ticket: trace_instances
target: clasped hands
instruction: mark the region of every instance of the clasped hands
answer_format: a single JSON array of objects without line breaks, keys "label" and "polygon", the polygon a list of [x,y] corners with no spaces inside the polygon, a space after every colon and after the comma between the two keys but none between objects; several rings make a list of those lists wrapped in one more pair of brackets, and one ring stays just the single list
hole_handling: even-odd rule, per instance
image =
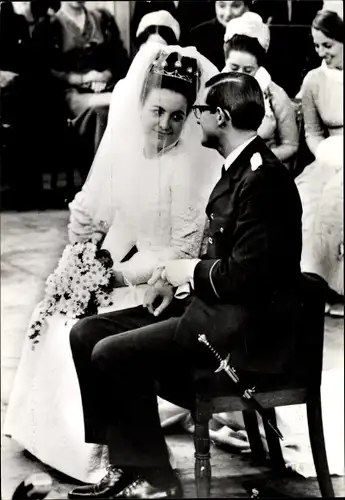
[{"label": "clasped hands", "polygon": [[167,308],[172,301],[174,296],[173,288],[178,287],[187,283],[193,278],[193,273],[196,263],[189,259],[171,260],[163,266],[157,267],[148,281],[149,288],[144,296],[143,306],[147,308],[152,315],[158,316]]}]

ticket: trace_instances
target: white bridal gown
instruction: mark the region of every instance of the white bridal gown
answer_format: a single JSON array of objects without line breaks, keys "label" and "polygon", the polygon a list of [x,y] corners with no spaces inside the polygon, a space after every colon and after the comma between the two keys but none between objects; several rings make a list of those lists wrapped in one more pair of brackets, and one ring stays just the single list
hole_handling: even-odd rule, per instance
[{"label": "white bridal gown", "polygon": [[[147,160],[138,154],[141,170],[128,168],[125,175],[115,181],[121,185],[122,197],[117,214],[102,245],[110,251],[115,262],[120,261],[135,243],[139,251],[131,260],[118,266],[132,283],[145,283],[158,263],[168,258],[194,257],[199,255],[205,223],[205,206],[210,192],[220,174],[221,161],[211,168],[194,171],[181,143],[156,160]],[[9,435],[41,461],[73,478],[86,482],[98,481],[103,475],[108,460],[103,446],[85,443],[82,405],[78,382],[69,345],[69,333],[76,320],[56,314],[47,321],[35,350],[31,350],[32,342],[26,336],[5,421],[4,434]],[[99,313],[141,305],[146,285],[140,285],[114,289],[114,306],[106,309],[99,309]],[[168,425],[188,413],[160,399],[160,412],[163,425]],[[79,219],[85,216],[86,203],[81,192],[71,204]],[[69,229],[73,232],[73,218]],[[196,161],[195,168],[200,167]]]}]

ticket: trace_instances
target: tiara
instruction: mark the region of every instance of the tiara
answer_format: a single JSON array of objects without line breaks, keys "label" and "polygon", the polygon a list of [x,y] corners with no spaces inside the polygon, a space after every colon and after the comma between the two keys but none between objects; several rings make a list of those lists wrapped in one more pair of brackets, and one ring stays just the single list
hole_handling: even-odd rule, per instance
[{"label": "tiara", "polygon": [[[163,76],[167,76],[179,79],[185,81],[190,84],[194,83],[200,75],[200,72],[198,68],[193,66],[190,61],[196,61],[188,57],[184,57],[182,63],[181,55],[173,53],[169,54],[162,52],[159,56],[153,63],[151,68],[151,72]],[[178,59],[173,62],[168,60],[172,54],[177,55]]]}]

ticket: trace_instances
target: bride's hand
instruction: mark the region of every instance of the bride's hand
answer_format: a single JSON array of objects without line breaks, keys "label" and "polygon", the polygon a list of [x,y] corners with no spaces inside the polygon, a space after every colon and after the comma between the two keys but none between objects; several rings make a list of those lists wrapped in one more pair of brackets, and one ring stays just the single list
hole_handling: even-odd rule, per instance
[{"label": "bride's hand", "polygon": [[[147,308],[151,314],[155,316],[159,316],[170,304],[173,300],[174,294],[172,286],[162,280],[157,280],[154,285],[149,287],[145,294],[143,302],[143,307]],[[161,302],[157,305],[158,300]]]},{"label": "bride's hand", "polygon": [[157,283],[161,282],[165,283],[167,281],[165,280],[163,281],[161,276],[164,269],[163,265],[158,267],[156,267],[156,268],[153,272],[152,276],[150,278],[147,283],[148,285],[153,286]]}]

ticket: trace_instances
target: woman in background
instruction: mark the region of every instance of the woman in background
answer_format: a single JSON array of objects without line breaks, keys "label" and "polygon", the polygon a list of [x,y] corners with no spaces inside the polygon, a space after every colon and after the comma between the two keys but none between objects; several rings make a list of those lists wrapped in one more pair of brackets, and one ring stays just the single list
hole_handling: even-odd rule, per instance
[{"label": "woman in background", "polygon": [[129,59],[120,37],[118,28],[112,15],[105,9],[96,9],[88,10],[85,6],[85,1],[63,1],[61,8],[48,26],[38,26],[34,34],[37,51],[44,67],[52,74],[55,82],[54,92],[60,91],[64,94],[66,106],[66,113],[71,122],[76,133],[77,149],[80,170],[85,178],[93,160],[106,126],[111,94],[116,82],[125,76],[129,65]]},{"label": "woman in background", "polygon": [[303,205],[303,246],[301,267],[303,271],[314,272],[322,276],[329,284],[329,293],[327,311],[335,315],[344,315],[343,248],[343,89],[343,3],[326,1],[322,10],[317,13],[312,25],[312,35],[316,51],[322,60],[321,66],[309,72],[304,79],[301,92],[306,141],[310,151],[315,157],[315,161],[306,167],[300,176],[296,179]]},{"label": "woman in background", "polygon": [[140,22],[136,33],[135,44],[137,51],[144,44],[150,42],[160,43],[163,45],[177,45],[180,38],[180,28],[179,24],[173,16],[168,11],[163,10],[157,11],[148,14],[143,17]]},{"label": "woman in background", "polygon": [[[311,272],[319,274],[327,281],[329,288],[330,314],[337,315],[344,315],[343,226],[343,51],[344,24],[343,19],[343,2],[335,1],[325,1],[322,10],[318,12],[312,24],[311,31],[316,51],[322,59],[321,66],[309,72],[304,79],[301,91],[306,140],[308,146],[316,160],[306,167],[296,181],[300,194],[303,208],[302,227],[303,241],[301,267],[302,272]],[[336,356],[329,357],[325,350],[321,390],[323,423],[327,456],[331,474],[344,476],[344,398],[343,353],[338,362],[334,363]],[[299,406],[276,408],[277,420],[285,439],[284,455],[287,465],[306,477],[315,475],[308,436],[305,404]]]},{"label": "woman in background", "polygon": [[269,28],[262,20],[260,16],[252,12],[246,12],[241,17],[231,20],[227,25],[224,41],[224,49],[226,65],[223,71],[237,71],[249,74],[257,79],[264,94],[266,114],[257,134],[264,139],[267,145],[277,157],[289,167],[290,163],[298,149],[298,131],[294,107],[285,91],[273,81],[265,68],[265,59],[270,40]]}]

